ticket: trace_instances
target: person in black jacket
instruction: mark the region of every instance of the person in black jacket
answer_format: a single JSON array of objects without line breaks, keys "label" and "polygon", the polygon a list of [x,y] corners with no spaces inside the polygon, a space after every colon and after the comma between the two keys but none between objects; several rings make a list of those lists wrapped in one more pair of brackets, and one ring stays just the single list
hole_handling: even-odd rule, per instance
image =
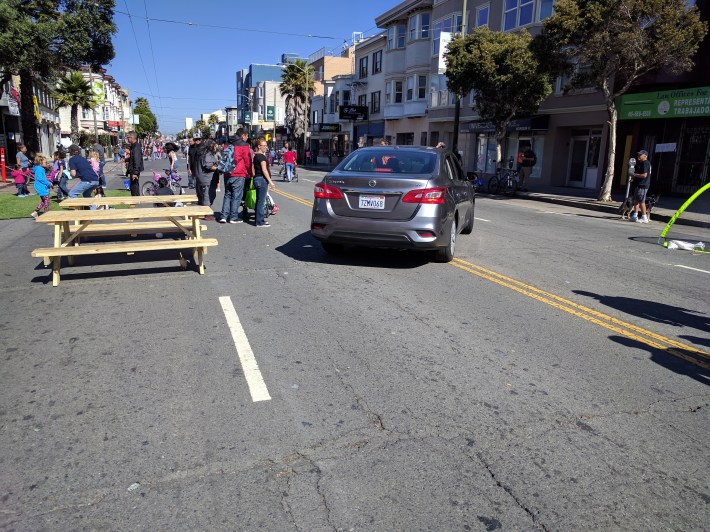
[{"label": "person in black jacket", "polygon": [[133,130],[127,134],[127,138],[130,144],[130,155],[127,161],[127,171],[130,181],[130,190],[132,196],[140,196],[140,173],[144,170],[142,150],[137,138],[137,135]]}]

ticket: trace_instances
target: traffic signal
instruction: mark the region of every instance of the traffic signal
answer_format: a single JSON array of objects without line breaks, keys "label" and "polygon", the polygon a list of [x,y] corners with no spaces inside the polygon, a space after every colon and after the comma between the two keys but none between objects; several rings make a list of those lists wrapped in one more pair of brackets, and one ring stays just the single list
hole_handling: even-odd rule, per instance
[{"label": "traffic signal", "polygon": [[253,132],[252,130],[251,135],[251,139],[255,139],[256,137],[256,132]]}]

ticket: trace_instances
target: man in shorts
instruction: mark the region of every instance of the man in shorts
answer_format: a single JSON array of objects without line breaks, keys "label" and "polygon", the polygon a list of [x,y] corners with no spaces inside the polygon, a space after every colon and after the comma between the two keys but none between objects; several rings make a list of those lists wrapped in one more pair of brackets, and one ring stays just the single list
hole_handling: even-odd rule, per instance
[{"label": "man in shorts", "polygon": [[[633,211],[628,219],[632,222],[648,223],[648,219],[646,211],[645,199],[650,184],[651,166],[648,160],[648,152],[645,150],[640,150],[637,155],[637,160],[632,177],[633,177],[633,188],[632,199]],[[641,212],[641,218],[638,217],[639,208]]]}]

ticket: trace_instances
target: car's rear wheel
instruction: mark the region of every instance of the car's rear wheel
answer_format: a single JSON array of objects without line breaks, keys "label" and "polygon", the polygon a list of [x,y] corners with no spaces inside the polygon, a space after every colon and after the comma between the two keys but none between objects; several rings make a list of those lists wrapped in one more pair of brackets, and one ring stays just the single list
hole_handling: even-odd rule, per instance
[{"label": "car's rear wheel", "polygon": [[326,242],[322,242],[321,244],[325,252],[329,254],[336,255],[342,253],[345,247],[341,244],[337,244]]},{"label": "car's rear wheel", "polygon": [[435,251],[435,258],[437,262],[447,263],[454,259],[456,241],[457,229],[456,219],[455,218],[451,221],[449,239],[446,247],[440,248]]}]

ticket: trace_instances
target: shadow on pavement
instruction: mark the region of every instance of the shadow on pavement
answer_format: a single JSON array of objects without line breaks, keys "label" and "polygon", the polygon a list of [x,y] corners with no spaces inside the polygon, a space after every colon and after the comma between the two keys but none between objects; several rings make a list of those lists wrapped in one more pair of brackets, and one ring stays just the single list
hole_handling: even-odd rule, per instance
[{"label": "shadow on pavement", "polygon": [[333,255],[326,253],[323,249],[319,241],[312,237],[309,231],[306,231],[280,246],[276,250],[293,259],[302,262],[343,265],[351,266],[399,269],[409,269],[424,266],[430,262],[432,255],[426,252],[404,251],[377,248],[347,247],[341,254]]},{"label": "shadow on pavement", "polygon": [[695,364],[689,360],[696,361],[707,366],[710,362],[710,360],[700,357],[697,353],[679,348],[657,349],[645,344],[623,336],[609,336],[611,340],[626,347],[643,350],[649,352],[651,356],[651,360],[663,367],[676,373],[682,375],[689,377],[705,385],[710,385],[710,370]]},{"label": "shadow on pavement", "polygon": [[706,332],[710,329],[710,316],[700,312],[661,303],[620,296],[607,296],[579,290],[572,290],[576,294],[596,299],[602,304],[628,314],[659,323],[680,327],[691,327]]}]

